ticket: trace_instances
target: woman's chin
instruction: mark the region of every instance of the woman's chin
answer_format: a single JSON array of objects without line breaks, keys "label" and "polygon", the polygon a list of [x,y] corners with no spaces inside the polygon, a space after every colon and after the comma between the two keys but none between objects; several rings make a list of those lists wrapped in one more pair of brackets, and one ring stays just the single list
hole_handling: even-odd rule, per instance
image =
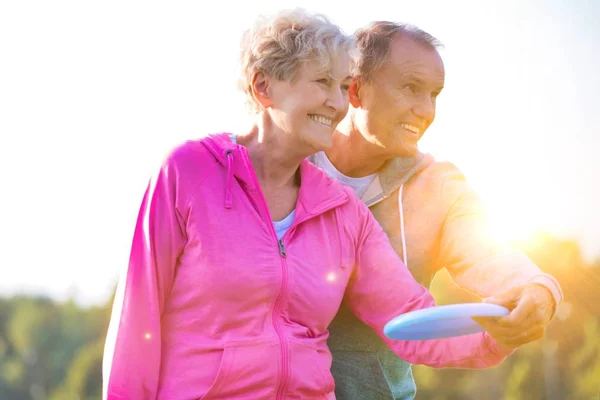
[{"label": "woman's chin", "polygon": [[315,135],[308,138],[307,143],[310,144],[310,147],[313,148],[315,153],[321,151],[325,151],[329,149],[333,146],[333,134],[328,135],[324,135]]}]

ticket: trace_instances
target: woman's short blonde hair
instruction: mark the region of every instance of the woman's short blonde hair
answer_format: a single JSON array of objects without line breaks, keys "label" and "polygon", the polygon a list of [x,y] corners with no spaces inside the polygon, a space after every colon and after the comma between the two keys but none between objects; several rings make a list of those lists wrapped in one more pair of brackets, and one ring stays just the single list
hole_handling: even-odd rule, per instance
[{"label": "woman's short blonde hair", "polygon": [[255,74],[260,72],[279,80],[293,81],[301,65],[307,62],[316,61],[323,66],[324,71],[330,71],[332,59],[342,52],[349,53],[353,69],[356,55],[355,40],[353,36],[347,35],[336,25],[323,15],[310,13],[302,9],[281,11],[273,16],[260,17],[252,28],[244,33],[241,43],[241,75],[238,87],[245,93],[249,108],[254,113],[260,112],[261,107],[253,96],[252,85],[252,80]]}]

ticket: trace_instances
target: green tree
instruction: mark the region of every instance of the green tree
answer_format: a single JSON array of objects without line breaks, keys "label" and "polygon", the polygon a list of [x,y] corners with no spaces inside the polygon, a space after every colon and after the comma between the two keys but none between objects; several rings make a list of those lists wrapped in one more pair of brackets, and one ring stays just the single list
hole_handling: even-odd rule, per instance
[{"label": "green tree", "polygon": [[57,389],[50,398],[50,400],[66,400],[70,399],[77,400],[88,400],[99,399],[102,394],[102,360],[104,340],[99,340],[94,343],[84,346],[77,354],[71,363],[65,380],[62,386]]}]

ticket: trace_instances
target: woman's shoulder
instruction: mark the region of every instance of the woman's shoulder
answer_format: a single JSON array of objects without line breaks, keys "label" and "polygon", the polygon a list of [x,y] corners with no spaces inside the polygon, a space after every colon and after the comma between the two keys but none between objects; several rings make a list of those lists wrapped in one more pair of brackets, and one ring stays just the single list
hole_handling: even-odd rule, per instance
[{"label": "woman's shoulder", "polygon": [[166,149],[162,159],[162,164],[200,163],[208,161],[212,161],[213,158],[211,154],[203,143],[208,138],[197,138],[195,139],[190,139],[177,143]]},{"label": "woman's shoulder", "polygon": [[155,173],[171,182],[178,190],[182,190],[191,185],[195,186],[209,176],[210,176],[218,163],[204,143],[207,138],[199,138],[197,139],[189,139],[175,144],[166,149],[163,153],[154,169]]},{"label": "woman's shoulder", "polygon": [[184,141],[177,143],[166,149],[161,158],[160,165],[162,169],[168,168],[183,172],[190,170],[196,173],[209,170],[211,166],[218,164],[218,162],[211,150],[211,144],[215,139],[222,140],[220,133],[219,135],[210,135],[203,137],[192,139],[188,139]]}]

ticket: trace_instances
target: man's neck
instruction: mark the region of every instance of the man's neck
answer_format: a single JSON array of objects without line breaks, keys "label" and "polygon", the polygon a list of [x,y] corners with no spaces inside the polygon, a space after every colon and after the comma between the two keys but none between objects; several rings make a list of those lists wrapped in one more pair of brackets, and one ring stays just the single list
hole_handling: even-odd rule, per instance
[{"label": "man's neck", "polygon": [[381,170],[389,158],[385,155],[381,153],[380,148],[365,140],[361,133],[349,123],[344,125],[340,124],[333,137],[333,144],[332,148],[326,151],[327,157],[337,170],[348,177],[358,178],[374,174]]}]

